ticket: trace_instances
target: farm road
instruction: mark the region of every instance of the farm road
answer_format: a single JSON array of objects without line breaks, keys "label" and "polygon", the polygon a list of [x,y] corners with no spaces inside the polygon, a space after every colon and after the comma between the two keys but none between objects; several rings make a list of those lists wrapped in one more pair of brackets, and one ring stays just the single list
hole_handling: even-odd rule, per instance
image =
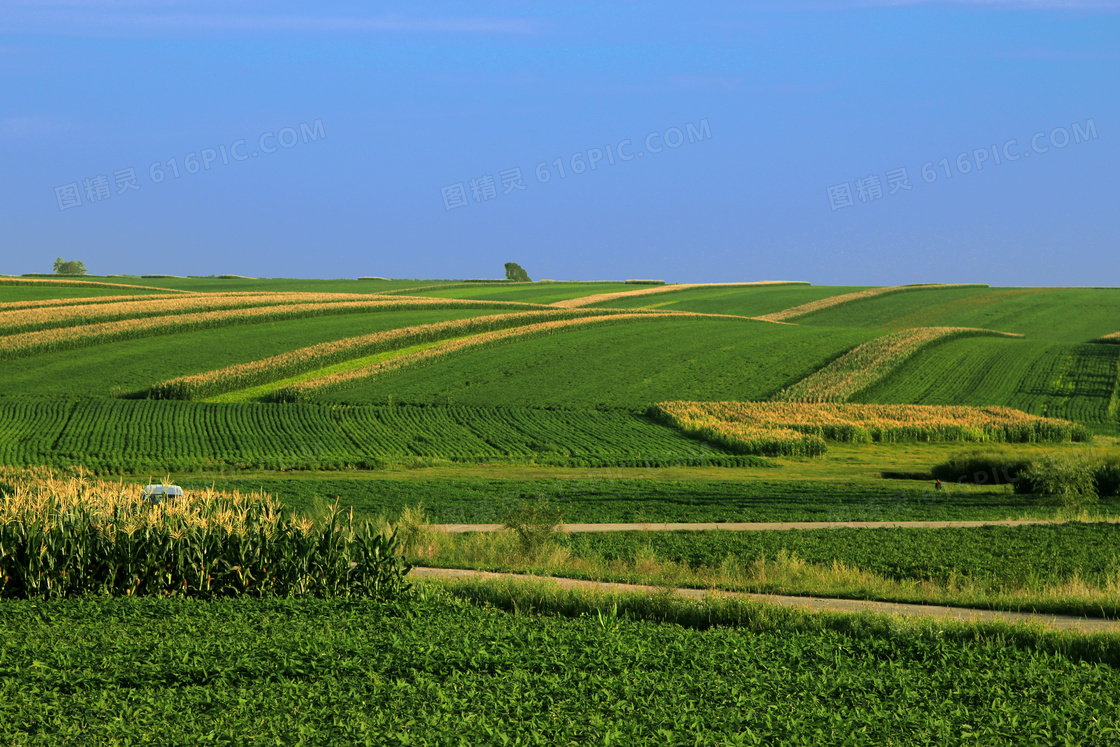
[{"label": "farm road", "polygon": [[[681,588],[675,588],[673,593],[687,598],[700,599],[711,595],[736,597],[767,604],[820,611],[830,611],[856,613],[864,612],[915,617],[928,617],[969,622],[1036,623],[1052,628],[1088,633],[1120,632],[1120,620],[1113,620],[1057,615],[1011,612],[926,605],[831,598],[789,596]],[[663,587],[644,585],[593,581],[458,569],[414,567],[409,575],[418,578],[446,578],[495,580],[528,579],[554,582],[563,588],[591,589],[609,592],[661,592]]]},{"label": "farm road", "polygon": [[[569,533],[637,531],[772,531],[852,528],[965,528],[987,526],[1018,526],[1068,523],[1069,520],[1053,519],[1032,520],[880,521],[798,522],[707,522],[657,523],[603,523],[599,524],[575,523],[561,525],[561,531]],[[435,524],[431,529],[452,533],[485,532],[498,531],[504,527],[500,524]],[[1120,519],[1106,519],[1111,523],[1120,522]]]}]

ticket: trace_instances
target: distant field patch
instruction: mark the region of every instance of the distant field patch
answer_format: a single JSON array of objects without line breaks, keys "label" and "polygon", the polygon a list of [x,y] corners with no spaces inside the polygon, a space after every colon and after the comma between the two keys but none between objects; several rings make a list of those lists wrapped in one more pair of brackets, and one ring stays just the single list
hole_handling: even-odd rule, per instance
[{"label": "distant field patch", "polygon": [[832,296],[759,317],[769,321],[787,321],[825,310],[873,298],[901,293],[957,288],[988,287],[980,285],[952,285],[931,284],[916,286],[879,287],[846,294]]},{"label": "distant field patch", "polygon": [[809,283],[795,283],[787,281],[758,281],[753,282],[710,284],[689,284],[657,285],[650,287],[612,292],[603,292],[556,302],[552,305],[565,308],[575,308],[624,299],[628,300],[637,297],[653,294],[672,293],[699,288],[710,288],[714,287],[723,288],[731,287],[808,284]]}]

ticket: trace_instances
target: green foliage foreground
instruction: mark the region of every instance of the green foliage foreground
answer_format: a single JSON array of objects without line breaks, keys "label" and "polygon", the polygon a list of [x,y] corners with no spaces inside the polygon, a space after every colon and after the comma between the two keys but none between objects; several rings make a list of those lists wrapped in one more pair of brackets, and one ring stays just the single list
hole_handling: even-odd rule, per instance
[{"label": "green foliage foreground", "polygon": [[[408,607],[362,600],[222,600],[88,598],[45,602],[9,601],[0,604],[0,742],[10,745],[160,744],[319,745],[694,745],[698,744],[795,745],[1105,745],[1117,742],[1120,711],[1116,636],[1073,637],[1026,628],[909,623],[882,617],[825,615],[722,602],[699,604],[655,596],[593,596],[528,587],[459,584],[453,591],[472,605],[428,588]],[[687,625],[652,623],[648,618],[675,619]]]}]

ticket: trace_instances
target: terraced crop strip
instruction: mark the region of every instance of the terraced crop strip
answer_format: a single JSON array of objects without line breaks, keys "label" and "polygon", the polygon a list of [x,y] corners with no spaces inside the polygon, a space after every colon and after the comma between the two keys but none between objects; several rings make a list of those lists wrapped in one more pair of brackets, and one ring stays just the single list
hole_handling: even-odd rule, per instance
[{"label": "terraced crop strip", "polygon": [[129,596],[187,596],[208,598],[238,595],[269,596],[325,595],[397,597],[405,590],[404,575],[407,568],[396,554],[396,542],[336,513],[317,527],[309,518],[297,517],[265,494],[227,494],[206,490],[152,504],[143,500],[141,486],[93,480],[86,476],[64,477],[44,468],[30,470],[0,469],[0,598],[38,598],[65,597],[89,593]]},{"label": "terraced crop strip", "polygon": [[501,461],[588,465],[725,464],[753,463],[722,449],[681,436],[677,431],[628,412],[590,412],[505,408],[431,407],[336,407],[307,404],[267,405],[138,400],[86,400],[63,405],[0,398],[0,456],[10,464],[81,465],[100,472],[130,471],[163,474],[175,470],[190,471],[228,466],[273,469],[329,469],[384,466],[388,462],[416,463],[430,460],[460,462]]},{"label": "terraced crop strip", "polygon": [[323,315],[408,310],[470,308],[531,309],[541,307],[529,304],[489,301],[471,301],[452,299],[407,298],[371,296],[368,300],[354,301],[342,300],[330,302],[280,303],[259,307],[228,309],[96,323],[8,335],[0,337],[0,360],[121,340],[234,325],[277,321]]},{"label": "terraced crop strip", "polygon": [[681,312],[675,313],[639,312],[621,313],[611,313],[545,322],[485,333],[444,343],[418,352],[376,363],[369,366],[305,381],[279,389],[274,395],[275,401],[284,402],[306,401],[320,395],[358,385],[391,372],[415,365],[429,364],[466,352],[475,351],[515,341],[577,329],[645,320],[654,321],[667,318],[680,319],[694,318],[709,319],[718,317]]},{"label": "terraced crop strip", "polygon": [[803,453],[821,453],[819,440],[845,442],[893,442],[898,441],[963,442],[1064,442],[1088,440],[1090,436],[1084,426],[1068,421],[1044,418],[1003,407],[976,408],[953,406],[887,405],[867,405],[819,403],[700,402],[667,402],[656,405],[652,413],[673,423],[683,430],[742,453],[767,453],[749,450],[757,447],[767,448],[759,432],[772,429],[779,444],[790,439],[789,430],[807,436]]},{"label": "terraced crop strip", "polygon": [[965,284],[950,285],[942,284],[929,284],[916,286],[883,287],[834,296],[803,304],[781,311],[761,316],[756,318],[768,321],[787,321],[820,311],[850,303],[891,294],[920,290],[959,288],[982,288],[988,286]]},{"label": "terraced crop strip", "polygon": [[1019,337],[1013,334],[971,328],[929,327],[891,333],[858,346],[808,377],[779,393],[775,399],[790,401],[819,402],[843,402],[882,380],[917,352],[932,345],[963,337],[989,336],[996,337]]},{"label": "terraced crop strip", "polygon": [[264,384],[376,353],[443,339],[521,326],[549,319],[574,318],[595,313],[582,311],[539,310],[508,314],[500,314],[407,327],[329,342],[292,351],[261,360],[200,374],[168,380],[152,387],[151,396],[156,399],[199,399]]}]

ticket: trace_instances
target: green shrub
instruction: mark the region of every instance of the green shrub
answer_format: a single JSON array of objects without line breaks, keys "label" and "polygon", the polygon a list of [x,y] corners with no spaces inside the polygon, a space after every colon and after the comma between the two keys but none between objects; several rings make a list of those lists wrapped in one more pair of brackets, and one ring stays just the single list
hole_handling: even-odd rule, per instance
[{"label": "green shrub", "polygon": [[1096,491],[1099,496],[1120,496],[1120,458],[1113,457],[1096,464],[1093,470],[1093,475]]},{"label": "green shrub", "polygon": [[932,477],[946,482],[954,482],[981,485],[1019,484],[1022,475],[1031,468],[1030,460],[1007,451],[979,450],[969,450],[952,455],[947,462],[934,466],[931,470]]},{"label": "green shrub", "polygon": [[1045,502],[1069,508],[1077,508],[1093,504],[1099,499],[1095,482],[1095,470],[1091,464],[1063,456],[1047,456],[1031,465],[1024,475],[1024,479],[1015,484],[1017,492],[1029,492],[1040,496]]},{"label": "green shrub", "polygon": [[536,557],[547,547],[555,542],[557,529],[563,518],[560,509],[549,504],[541,495],[534,501],[518,500],[506,514],[503,520],[503,526],[517,534],[522,552],[531,557]]}]

